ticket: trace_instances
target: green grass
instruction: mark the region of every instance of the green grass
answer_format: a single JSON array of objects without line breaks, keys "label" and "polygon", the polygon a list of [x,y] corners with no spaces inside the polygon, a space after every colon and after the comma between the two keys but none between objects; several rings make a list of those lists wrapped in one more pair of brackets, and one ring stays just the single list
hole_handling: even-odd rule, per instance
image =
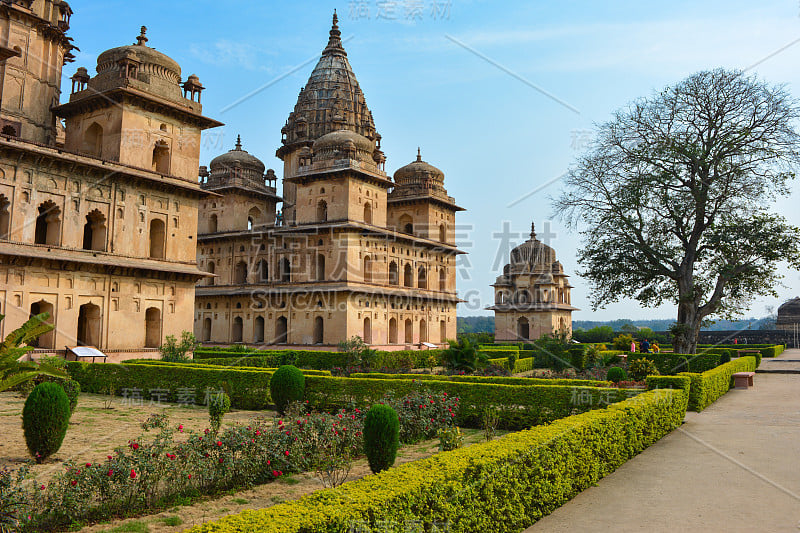
[{"label": "green grass", "polygon": [[160,522],[167,526],[177,526],[183,524],[183,520],[178,516],[167,516],[159,518]]},{"label": "green grass", "polygon": [[222,508],[217,511],[217,512],[221,514],[224,513],[228,512],[231,510],[228,508]]},{"label": "green grass", "polygon": [[281,478],[282,479],[280,480],[289,485],[295,485],[301,482],[297,479],[291,476],[285,476]]},{"label": "green grass", "polygon": [[249,503],[249,500],[242,498],[235,498],[231,500],[234,503],[241,505],[245,505]]},{"label": "green grass", "polygon": [[274,504],[278,504],[283,502],[285,500],[280,496],[274,495],[276,496],[272,496],[270,499]]},{"label": "green grass", "polygon": [[150,529],[144,522],[140,521],[132,521],[119,526],[115,527],[111,529],[105,530],[101,533],[149,533]]}]

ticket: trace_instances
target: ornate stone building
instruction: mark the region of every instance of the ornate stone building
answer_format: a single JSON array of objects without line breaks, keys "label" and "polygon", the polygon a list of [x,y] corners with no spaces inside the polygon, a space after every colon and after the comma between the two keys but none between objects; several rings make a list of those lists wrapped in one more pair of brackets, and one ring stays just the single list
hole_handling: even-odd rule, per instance
[{"label": "ornate stone building", "polygon": [[[201,115],[199,79],[190,75],[181,85],[181,69],[174,60],[148,46],[144,27],[135,44],[111,49],[98,56],[95,77],[81,67],[73,77],[69,101],[59,105],[59,89],[63,64],[71,59],[71,39],[66,36],[72,11],[62,0],[12,1],[0,3],[0,24],[3,28],[0,55],[8,57],[0,71],[2,90],[0,152],[0,312],[7,316],[0,324],[0,337],[19,326],[32,314],[48,311],[56,328],[38,341],[41,348],[62,349],[67,345],[88,344],[107,350],[134,350],[161,345],[165,336],[193,328],[194,284],[206,275],[196,267],[196,244],[198,201],[209,194],[197,182],[201,130],[221,124]],[[65,130],[57,118],[65,119]]]},{"label": "ornate stone building", "polygon": [[800,297],[796,297],[788,300],[778,307],[776,322],[776,329],[792,332],[796,334],[800,328]]},{"label": "ornate stone building", "polygon": [[537,239],[532,223],[530,239],[511,251],[511,262],[504,267],[503,274],[497,278],[494,285],[495,304],[488,308],[495,312],[495,340],[502,341],[534,340],[545,334],[560,332],[571,333],[572,329],[571,313],[578,309],[571,306],[570,299],[571,286],[560,262],[556,260],[555,251]]},{"label": "ornate stone building", "polygon": [[[454,244],[455,212],[462,210],[445,191],[443,172],[422,160],[418,152],[416,160],[396,171],[393,181],[384,171],[386,159],[369,109],[343,48],[335,14],[329,41],[282,130],[282,143],[276,154],[283,162],[283,198],[277,197],[275,173],[242,149],[240,145],[211,161],[209,170],[200,169],[203,188],[221,195],[201,202],[198,242],[198,265],[216,276],[198,285],[194,332],[204,342],[307,345],[314,344],[332,345],[357,334],[374,347],[405,348],[425,342],[440,343],[456,336],[455,258],[460,252]],[[278,202],[283,202],[282,213],[275,210]]]}]

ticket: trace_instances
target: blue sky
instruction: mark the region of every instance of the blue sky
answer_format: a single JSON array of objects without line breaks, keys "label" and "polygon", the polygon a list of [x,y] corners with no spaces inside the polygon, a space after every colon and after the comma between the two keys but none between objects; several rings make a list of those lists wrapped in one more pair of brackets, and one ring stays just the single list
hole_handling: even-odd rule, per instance
[{"label": "blue sky", "polygon": [[[417,0],[345,2],[255,2],[74,0],[70,34],[79,48],[76,62],[65,67],[65,85],[78,66],[86,66],[93,75],[97,55],[107,48],[133,43],[141,25],[148,26],[149,44],[180,62],[184,78],[195,72],[207,89],[203,94],[204,114],[227,124],[205,134],[201,164],[232,147],[237,133],[242,135],[244,147],[281,175],[281,162],[273,156],[280,143],[280,131],[327,40],[332,10],[337,8],[347,52],[381,136],[389,173],[412,160],[419,145],[424,159],[445,171],[445,187],[467,211],[458,216],[461,246],[469,254],[461,263],[458,290],[469,303],[462,305],[459,315],[484,314],[492,298],[490,285],[507,258],[508,239],[498,238],[506,223],[516,245],[527,237],[532,220],[549,238],[567,272],[573,275],[573,304],[582,309],[574,319],[674,318],[672,307],[644,308],[627,300],[592,313],[588,286],[577,274],[576,252],[581,241],[555,218],[549,199],[559,193],[559,178],[579,154],[595,124],[607,120],[615,109],[705,68],[750,68],[767,82],[786,84],[790,92],[800,97],[800,7],[796,0],[769,2],[720,1],[624,2],[498,2]],[[787,298],[800,294],[800,274],[784,269],[786,287],[779,289],[780,297],[754,301],[749,314],[761,316]],[[774,207],[800,226],[797,192]]]}]

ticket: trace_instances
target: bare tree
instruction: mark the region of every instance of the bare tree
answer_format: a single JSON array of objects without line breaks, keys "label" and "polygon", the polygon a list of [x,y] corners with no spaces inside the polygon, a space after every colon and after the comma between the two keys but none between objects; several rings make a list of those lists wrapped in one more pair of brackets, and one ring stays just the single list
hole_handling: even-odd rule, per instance
[{"label": "bare tree", "polygon": [[720,69],[700,72],[648,98],[639,100],[616,112],[612,120],[598,127],[597,135],[591,147],[567,175],[564,192],[553,204],[559,216],[582,234],[584,246],[578,253],[583,275],[592,283],[594,309],[625,297],[634,298],[645,306],[657,306],[666,301],[678,305],[673,344],[677,353],[695,353],[701,323],[715,316],[732,317],[740,313],[756,295],[776,295],[775,288],[781,278],[776,267],[782,259],[795,268],[800,268],[799,231],[769,209],[776,197],[788,195],[794,169],[800,161],[800,136],[795,128],[799,105],[781,86],[770,86],[741,72]]}]

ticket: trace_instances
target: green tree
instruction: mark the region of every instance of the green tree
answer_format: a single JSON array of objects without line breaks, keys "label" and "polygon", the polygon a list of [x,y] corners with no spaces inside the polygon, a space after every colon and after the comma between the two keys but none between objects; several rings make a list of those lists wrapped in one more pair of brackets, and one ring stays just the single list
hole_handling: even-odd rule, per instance
[{"label": "green tree", "polygon": [[449,347],[443,353],[443,359],[445,364],[449,369],[457,371],[463,371],[469,373],[473,372],[480,366],[485,366],[488,362],[488,356],[484,353],[480,353],[477,349],[476,345],[472,344],[468,338],[462,338],[459,342],[448,340]]},{"label": "green tree", "polygon": [[200,346],[200,342],[196,338],[192,332],[182,330],[180,343],[173,334],[166,336],[165,343],[159,347],[162,360],[172,362],[183,362],[189,360],[188,354],[194,351]]},{"label": "green tree", "polygon": [[777,261],[786,260],[792,268],[800,268],[800,231],[769,210],[771,201],[788,194],[794,168],[800,161],[800,136],[793,126],[798,117],[798,104],[781,87],[770,86],[739,71],[716,70],[699,72],[653,96],[633,102],[600,127],[592,147],[567,174],[565,190],[553,205],[570,227],[580,229],[585,244],[578,254],[583,276],[592,283],[594,309],[626,297],[635,299],[645,306],[657,306],[669,301],[677,305],[677,320],[672,329],[675,352],[694,354],[702,321],[715,315],[726,317],[738,315],[756,295],[776,295]]},{"label": "green tree", "polygon": [[[70,377],[63,371],[47,363],[38,364],[32,361],[19,361],[20,358],[34,349],[29,344],[40,336],[52,330],[54,326],[46,322],[49,317],[49,313],[43,313],[31,317],[19,328],[8,335],[0,345],[0,391],[3,391],[42,375],[66,379]],[[4,315],[0,314],[0,321],[4,320]]]}]

